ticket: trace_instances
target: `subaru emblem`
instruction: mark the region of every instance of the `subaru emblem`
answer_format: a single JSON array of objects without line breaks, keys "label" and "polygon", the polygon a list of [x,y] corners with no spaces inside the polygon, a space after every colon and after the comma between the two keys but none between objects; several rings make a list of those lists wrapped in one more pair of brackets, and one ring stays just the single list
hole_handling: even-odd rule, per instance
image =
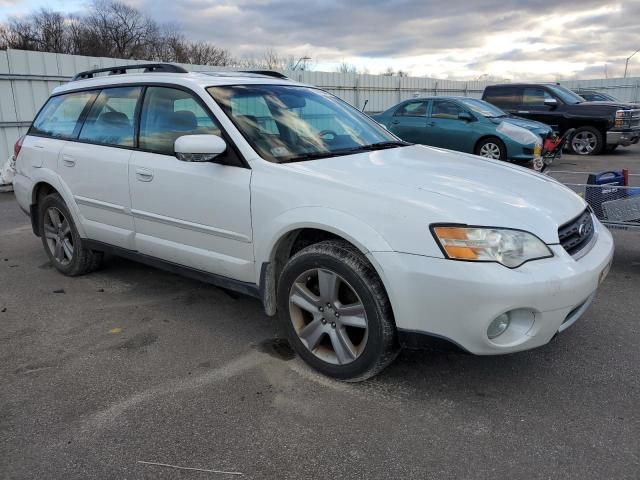
[{"label": "subaru emblem", "polygon": [[585,223],[581,223],[578,228],[578,234],[580,237],[584,236],[586,228],[586,224]]}]

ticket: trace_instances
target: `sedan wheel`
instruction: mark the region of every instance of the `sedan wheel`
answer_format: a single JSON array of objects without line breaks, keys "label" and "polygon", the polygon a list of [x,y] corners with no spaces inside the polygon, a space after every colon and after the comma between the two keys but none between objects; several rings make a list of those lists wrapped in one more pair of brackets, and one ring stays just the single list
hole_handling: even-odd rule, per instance
[{"label": "sedan wheel", "polygon": [[480,156],[492,159],[501,159],[501,154],[500,147],[496,144],[491,142],[487,142],[482,145],[479,152]]},{"label": "sedan wheel", "polygon": [[73,238],[70,225],[68,220],[62,212],[57,207],[49,207],[44,216],[44,234],[48,248],[53,258],[63,266],[69,265],[74,257],[74,253]]},{"label": "sedan wheel", "polygon": [[295,331],[302,343],[313,355],[327,363],[345,365],[355,361],[366,347],[368,333],[368,320],[363,303],[351,285],[337,273],[323,268],[319,268],[306,271],[299,275],[290,289],[289,300],[290,317]]}]

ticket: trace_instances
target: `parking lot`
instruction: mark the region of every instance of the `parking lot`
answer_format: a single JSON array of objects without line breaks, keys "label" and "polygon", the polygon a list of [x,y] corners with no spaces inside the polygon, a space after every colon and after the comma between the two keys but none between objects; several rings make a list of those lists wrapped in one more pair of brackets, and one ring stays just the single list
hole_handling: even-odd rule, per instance
[{"label": "parking lot", "polygon": [[[546,346],[532,351],[498,357],[478,357],[447,348],[405,352],[380,375],[362,384],[337,383],[314,373],[277,340],[279,333],[256,299],[232,296],[214,287],[117,258],[109,258],[103,270],[83,277],[66,278],[50,267],[41,243],[32,233],[28,218],[20,211],[11,194],[0,195],[0,478],[400,478],[637,479],[640,471],[640,233],[615,231],[616,252],[612,270],[593,304],[581,320]],[[628,167],[632,173],[640,173],[640,145],[590,159],[567,155],[552,168],[581,171]]]}]

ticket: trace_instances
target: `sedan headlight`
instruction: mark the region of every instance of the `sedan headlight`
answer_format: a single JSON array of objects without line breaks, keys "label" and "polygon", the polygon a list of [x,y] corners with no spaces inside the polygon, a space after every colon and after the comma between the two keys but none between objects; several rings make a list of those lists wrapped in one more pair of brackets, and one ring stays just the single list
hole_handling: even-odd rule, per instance
[{"label": "sedan headlight", "polygon": [[509,268],[516,268],[528,261],[552,257],[553,254],[546,244],[533,234],[524,231],[510,229],[444,225],[432,225],[431,230],[436,240],[447,258],[457,260],[487,262],[497,262]]}]

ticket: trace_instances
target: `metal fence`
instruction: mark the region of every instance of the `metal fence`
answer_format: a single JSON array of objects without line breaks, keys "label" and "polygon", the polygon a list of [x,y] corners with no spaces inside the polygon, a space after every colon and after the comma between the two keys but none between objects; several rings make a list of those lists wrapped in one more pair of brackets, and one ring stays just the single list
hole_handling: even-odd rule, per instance
[{"label": "metal fence", "polygon": [[[16,139],[26,131],[35,114],[55,87],[69,80],[72,75],[80,71],[117,65],[142,63],[141,61],[14,50],[0,51],[0,159],[8,157]],[[366,112],[379,112],[402,100],[420,96],[439,95],[459,95],[480,98],[485,86],[496,82],[443,80],[417,77],[393,77],[374,75],[290,71],[284,73],[294,80],[319,86],[361,109],[365,107]],[[560,82],[570,88],[592,88],[605,91],[625,101],[640,102],[640,78],[617,79],[579,80]],[[182,65],[193,71],[208,71],[226,69],[218,67],[197,65]]]}]

